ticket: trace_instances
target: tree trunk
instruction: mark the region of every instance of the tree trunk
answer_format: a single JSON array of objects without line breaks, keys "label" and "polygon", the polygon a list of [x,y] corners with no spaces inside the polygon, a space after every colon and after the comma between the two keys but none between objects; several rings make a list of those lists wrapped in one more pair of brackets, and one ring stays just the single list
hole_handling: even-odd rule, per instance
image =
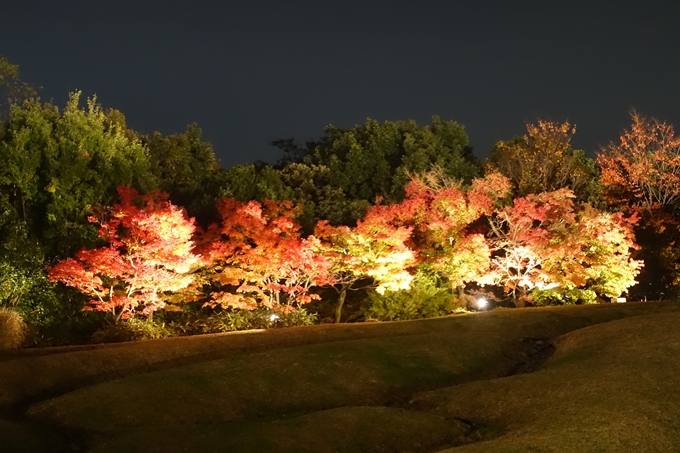
[{"label": "tree trunk", "polygon": [[523,291],[518,294],[520,295],[515,295],[514,302],[516,308],[524,308],[526,305],[526,293]]},{"label": "tree trunk", "polygon": [[120,311],[117,314],[115,308],[116,307],[112,308],[112,312],[114,324],[117,324],[120,320],[124,312],[124,308],[121,307]]},{"label": "tree trunk", "polygon": [[457,287],[454,291],[458,292],[458,297],[456,300],[455,305],[460,308],[464,309],[468,308],[468,299],[464,291],[464,285],[463,287],[462,285]]},{"label": "tree trunk", "polygon": [[335,308],[335,323],[340,323],[341,321],[342,307],[343,307],[347,292],[347,289],[343,287],[340,291],[339,294],[336,307]]}]

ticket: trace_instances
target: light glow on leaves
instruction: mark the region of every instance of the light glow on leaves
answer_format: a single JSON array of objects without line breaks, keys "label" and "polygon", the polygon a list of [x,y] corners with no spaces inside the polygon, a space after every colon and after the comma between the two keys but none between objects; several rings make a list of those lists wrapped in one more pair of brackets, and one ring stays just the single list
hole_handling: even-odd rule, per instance
[{"label": "light glow on leaves", "polygon": [[464,286],[466,282],[472,281],[478,278],[488,270],[490,249],[482,233],[470,231],[472,224],[483,216],[491,214],[497,201],[507,196],[510,190],[509,180],[498,174],[492,174],[483,179],[473,180],[472,185],[468,190],[464,190],[460,182],[446,180],[436,173],[430,173],[414,178],[406,187],[407,197],[402,203],[390,206],[378,206],[374,208],[375,212],[379,212],[394,225],[411,228],[412,232],[407,242],[413,250],[418,251],[418,261],[428,263],[455,288]]},{"label": "light glow on leaves", "polygon": [[501,285],[517,301],[526,300],[528,292],[534,289],[563,288],[567,290],[586,286],[600,294],[610,297],[617,297],[633,284],[643,262],[631,259],[631,251],[637,248],[633,232],[633,228],[637,221],[637,216],[627,218],[621,213],[612,214],[600,211],[587,204],[575,206],[573,202],[574,194],[568,188],[515,199],[513,205],[497,211],[489,220],[491,228],[490,242],[494,251],[490,271],[477,280],[482,285],[493,284]]},{"label": "light glow on leaves", "polygon": [[[254,309],[260,304],[270,308],[287,309],[294,303],[305,304],[319,296],[308,293],[311,286],[322,286],[328,283],[328,270],[331,265],[319,251],[321,246],[316,237],[300,238],[300,226],[293,220],[298,211],[289,201],[278,203],[268,200],[262,205],[256,201],[245,203],[226,198],[217,205],[223,221],[219,225],[212,225],[203,237],[205,262],[210,271],[209,278],[223,284],[233,286],[235,291],[214,292],[207,305],[246,309]],[[285,294],[285,304],[279,299]]]},{"label": "light glow on leaves", "polygon": [[47,271],[50,279],[76,288],[91,297],[90,305],[84,309],[110,312],[116,321],[138,315],[149,316],[155,311],[165,306],[164,293],[175,292],[188,287],[193,281],[193,276],[188,272],[198,264],[199,258],[192,253],[194,226],[193,219],[187,219],[184,211],[171,204],[163,194],[138,195],[134,189],[118,187],[120,202],[108,210],[88,218],[91,222],[100,224],[99,235],[109,241],[109,246],[91,250],[81,250],[75,257],[61,261]]}]

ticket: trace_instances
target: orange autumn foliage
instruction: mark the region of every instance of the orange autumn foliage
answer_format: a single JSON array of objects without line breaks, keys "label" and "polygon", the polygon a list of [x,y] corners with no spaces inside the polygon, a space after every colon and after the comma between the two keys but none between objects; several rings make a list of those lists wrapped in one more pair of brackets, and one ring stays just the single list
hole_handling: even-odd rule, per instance
[{"label": "orange autumn foliage", "polygon": [[189,273],[198,262],[198,257],[192,253],[193,243],[191,239],[195,229],[193,219],[188,219],[184,211],[170,203],[165,194],[156,193],[140,196],[134,189],[118,187],[120,201],[110,209],[88,219],[92,222],[100,224],[99,235],[109,242],[108,246],[90,250],[82,249],[75,257],[62,260],[48,270],[49,280],[58,281],[76,288],[92,298],[85,310],[109,311],[115,321],[138,315],[151,316],[153,312],[165,306],[164,293],[177,291],[189,287],[194,277]]},{"label": "orange autumn foliage", "polygon": [[631,114],[633,122],[630,128],[621,135],[619,143],[611,143],[602,149],[595,160],[601,169],[601,182],[606,188],[606,195],[612,204],[628,205],[635,209],[641,209],[650,212],[656,209],[674,209],[680,199],[680,136],[676,136],[672,125],[653,119],[648,119],[634,112]]}]

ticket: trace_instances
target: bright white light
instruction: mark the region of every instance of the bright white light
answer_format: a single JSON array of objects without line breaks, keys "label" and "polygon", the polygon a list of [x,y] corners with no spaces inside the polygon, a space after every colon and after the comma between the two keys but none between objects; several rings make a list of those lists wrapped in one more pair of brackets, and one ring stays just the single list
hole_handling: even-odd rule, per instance
[{"label": "bright white light", "polygon": [[538,289],[547,290],[552,289],[560,286],[560,284],[558,283],[554,283],[554,282],[552,283],[544,284],[540,285],[540,288]]},{"label": "bright white light", "polygon": [[488,301],[486,299],[482,298],[478,298],[476,302],[477,304],[477,308],[481,310],[485,309],[488,305]]},{"label": "bright white light", "polygon": [[277,321],[279,318],[279,316],[275,314],[271,314],[270,317],[270,321],[273,322]]}]

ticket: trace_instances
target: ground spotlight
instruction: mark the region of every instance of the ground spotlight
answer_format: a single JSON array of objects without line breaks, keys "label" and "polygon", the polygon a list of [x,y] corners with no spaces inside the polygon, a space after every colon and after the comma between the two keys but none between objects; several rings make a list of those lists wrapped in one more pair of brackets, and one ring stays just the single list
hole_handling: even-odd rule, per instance
[{"label": "ground spotlight", "polygon": [[481,297],[476,300],[477,309],[479,310],[483,310],[487,308],[488,306],[488,302],[485,298],[481,298]]}]

